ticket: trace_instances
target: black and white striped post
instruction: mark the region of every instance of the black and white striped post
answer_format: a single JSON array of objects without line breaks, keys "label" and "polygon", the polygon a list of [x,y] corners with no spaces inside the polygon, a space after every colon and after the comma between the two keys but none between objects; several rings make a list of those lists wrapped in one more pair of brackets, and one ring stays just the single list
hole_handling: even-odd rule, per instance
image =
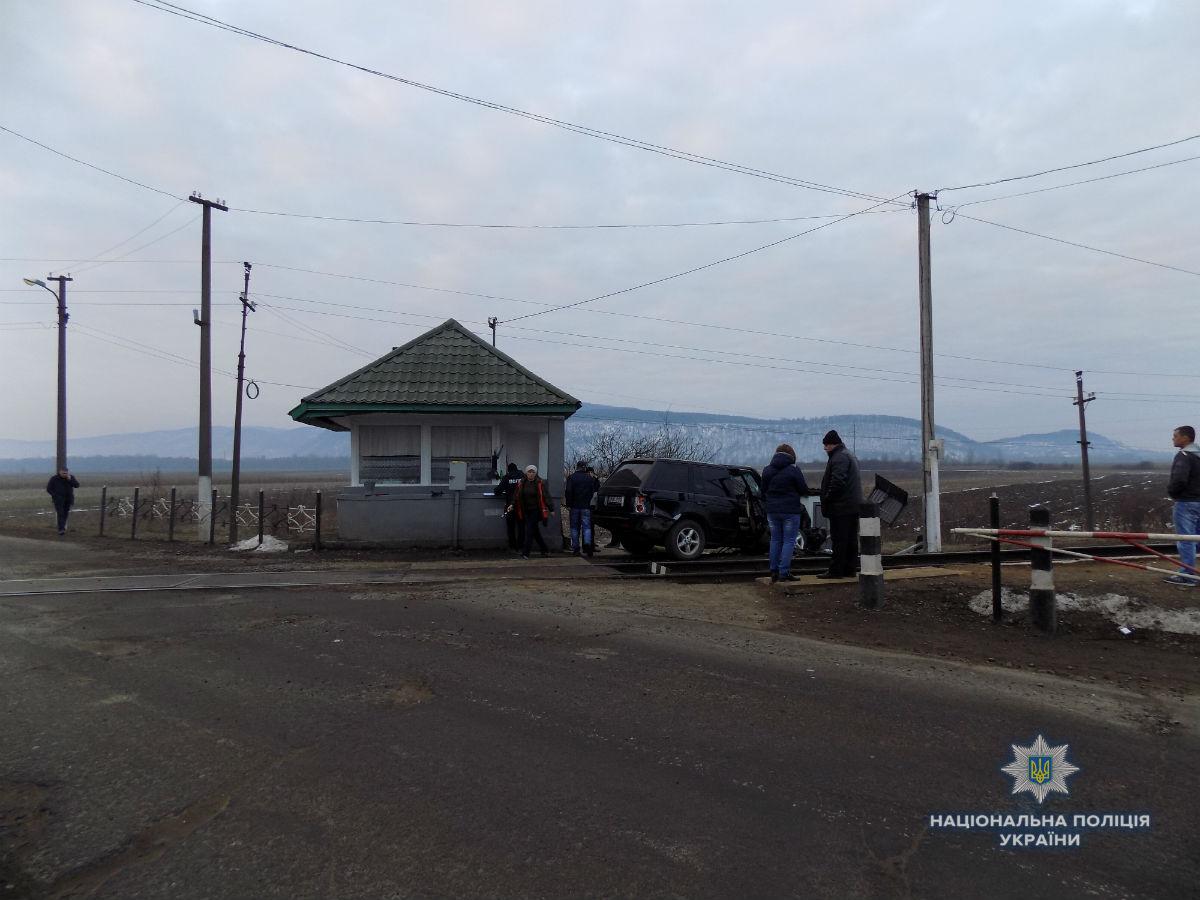
[{"label": "black and white striped post", "polygon": [[[1056,630],[1056,597],[1053,579],[1052,558],[1052,537],[1030,537],[1028,542],[1038,546],[1031,550],[1031,576],[1030,609],[1031,619],[1035,627],[1048,634],[1054,634]],[[1030,507],[1030,530],[1048,530],[1050,523],[1050,512],[1048,508],[1041,506]]]},{"label": "black and white striped post", "polygon": [[883,574],[881,544],[881,524],[877,505],[873,503],[863,503],[860,507],[859,538],[860,558],[859,586],[860,588],[859,605],[865,608],[876,609],[883,606]]}]

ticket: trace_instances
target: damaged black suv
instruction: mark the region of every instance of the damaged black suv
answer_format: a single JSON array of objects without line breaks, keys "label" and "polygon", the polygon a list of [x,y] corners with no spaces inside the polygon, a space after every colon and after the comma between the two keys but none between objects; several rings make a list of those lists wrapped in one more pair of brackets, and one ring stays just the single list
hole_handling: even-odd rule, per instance
[{"label": "damaged black suv", "polygon": [[[644,555],[661,545],[677,560],[696,560],[708,547],[730,547],[753,551],[764,551],[770,539],[758,472],[750,467],[668,459],[635,459],[622,462],[602,485],[595,502],[594,522],[610,531],[625,548],[636,555]],[[798,549],[815,541],[818,548],[825,536],[816,534],[808,515],[803,517]]]}]

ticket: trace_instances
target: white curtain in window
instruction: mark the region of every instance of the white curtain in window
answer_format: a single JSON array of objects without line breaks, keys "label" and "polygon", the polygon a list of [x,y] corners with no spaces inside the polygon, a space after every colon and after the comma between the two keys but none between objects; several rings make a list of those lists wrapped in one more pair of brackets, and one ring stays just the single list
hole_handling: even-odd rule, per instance
[{"label": "white curtain in window", "polygon": [[420,456],[420,426],[397,425],[395,426],[360,426],[359,431],[359,457],[376,456]]},{"label": "white curtain in window", "polygon": [[459,458],[466,459],[490,457],[492,450],[491,444],[492,430],[490,426],[432,426],[431,431],[431,457],[436,458]]}]

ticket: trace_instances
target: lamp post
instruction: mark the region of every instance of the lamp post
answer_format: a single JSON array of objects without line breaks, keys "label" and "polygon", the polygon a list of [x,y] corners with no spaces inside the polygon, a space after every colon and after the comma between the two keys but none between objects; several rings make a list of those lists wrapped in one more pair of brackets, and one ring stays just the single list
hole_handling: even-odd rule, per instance
[{"label": "lamp post", "polygon": [[26,285],[41,287],[56,297],[58,312],[58,354],[56,456],[56,471],[66,467],[66,327],[69,317],[66,307],[66,283],[74,280],[69,276],[48,276],[46,280],[58,282],[58,292],[54,291],[41,279],[22,279]]}]

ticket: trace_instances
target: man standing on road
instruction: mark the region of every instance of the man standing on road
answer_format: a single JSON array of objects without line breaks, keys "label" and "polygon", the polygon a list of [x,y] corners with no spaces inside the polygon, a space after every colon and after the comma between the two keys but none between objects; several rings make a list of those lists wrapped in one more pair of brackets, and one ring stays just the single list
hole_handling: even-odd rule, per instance
[{"label": "man standing on road", "polygon": [[65,535],[69,513],[74,501],[74,489],[80,486],[78,481],[65,466],[47,482],[46,491],[51,496],[57,517],[57,531],[60,536]]},{"label": "man standing on road", "polygon": [[597,480],[588,471],[587,461],[578,461],[575,472],[566,480],[564,492],[564,502],[569,509],[571,542],[571,551],[576,555],[586,554],[589,559],[592,555],[593,537],[591,515],[591,502],[597,488]]},{"label": "man standing on road", "polygon": [[507,471],[495,488],[494,495],[504,499],[508,549],[513,552],[518,552],[522,549],[523,539],[522,522],[518,518],[513,505],[515,493],[523,478],[516,463],[508,462]]},{"label": "man standing on road", "polygon": [[836,430],[830,430],[822,440],[828,459],[820,490],[822,510],[829,520],[832,545],[832,557],[829,569],[818,578],[836,578],[853,577],[857,570],[859,513],[863,499],[858,462],[845,446]]},{"label": "man standing on road", "polygon": [[[1174,503],[1173,513],[1175,532],[1180,535],[1200,535],[1200,449],[1195,442],[1195,431],[1193,427],[1184,425],[1174,429],[1172,443],[1178,450],[1173,462],[1167,492]],[[1198,585],[1195,573],[1196,559],[1196,543],[1180,541],[1177,545],[1182,567],[1179,574],[1164,579],[1167,583],[1192,587]]]},{"label": "man standing on road", "polygon": [[537,467],[531,464],[525,468],[525,478],[520,481],[514,493],[513,503],[510,509],[523,524],[524,532],[522,551],[522,558],[528,559],[535,539],[544,558],[549,552],[541,531],[541,525],[549,520],[550,504],[545,482],[538,477]]}]

